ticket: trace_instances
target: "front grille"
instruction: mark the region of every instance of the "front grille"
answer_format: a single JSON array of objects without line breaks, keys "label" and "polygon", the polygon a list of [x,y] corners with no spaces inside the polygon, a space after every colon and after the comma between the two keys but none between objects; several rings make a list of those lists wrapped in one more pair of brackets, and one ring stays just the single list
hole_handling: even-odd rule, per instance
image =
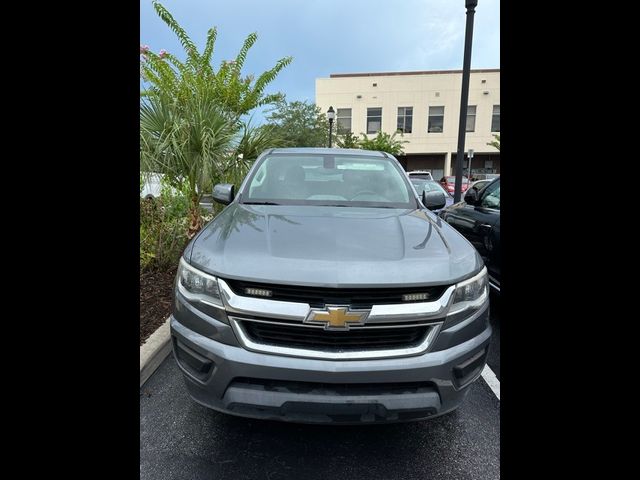
[{"label": "front grille", "polygon": [[310,304],[314,308],[322,308],[326,305],[351,305],[351,308],[370,308],[374,305],[410,303],[402,300],[403,294],[418,293],[428,293],[428,299],[419,301],[433,301],[441,297],[444,292],[448,287],[446,285],[408,288],[329,288],[258,283],[223,279],[237,295],[248,296],[244,289],[253,288],[270,290],[272,294],[269,300],[275,300]]},{"label": "front grille", "polygon": [[321,328],[279,324],[262,323],[250,321],[243,321],[242,325],[247,335],[252,341],[262,344],[329,351],[360,351],[370,349],[394,349],[414,346],[420,343],[425,337],[430,327],[423,325],[395,328],[355,328],[345,331],[325,330]]}]

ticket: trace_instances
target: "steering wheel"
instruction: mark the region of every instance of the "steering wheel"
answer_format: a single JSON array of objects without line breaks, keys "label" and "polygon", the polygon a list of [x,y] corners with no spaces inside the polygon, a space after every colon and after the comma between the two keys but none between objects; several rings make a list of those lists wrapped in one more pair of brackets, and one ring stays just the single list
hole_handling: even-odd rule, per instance
[{"label": "steering wheel", "polygon": [[367,194],[371,195],[380,196],[381,196],[378,192],[374,192],[369,190],[363,190],[352,196],[350,200],[352,201],[359,196]]}]

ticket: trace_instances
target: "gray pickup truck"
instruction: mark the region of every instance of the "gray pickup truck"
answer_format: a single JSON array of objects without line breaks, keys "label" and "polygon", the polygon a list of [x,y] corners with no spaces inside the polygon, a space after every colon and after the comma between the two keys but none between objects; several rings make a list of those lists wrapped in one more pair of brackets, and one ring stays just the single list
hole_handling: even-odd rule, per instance
[{"label": "gray pickup truck", "polygon": [[175,285],[174,310],[170,322],[174,356],[183,374],[192,399],[209,408],[240,416],[308,423],[373,423],[426,419],[457,409],[485,365],[491,333],[487,271],[479,254],[465,238],[430,211],[444,207],[445,197],[441,192],[426,192],[419,196],[397,160],[384,152],[321,148],[269,149],[258,157],[236,194],[233,185],[215,185],[213,199],[228,206],[189,243],[181,259]]}]

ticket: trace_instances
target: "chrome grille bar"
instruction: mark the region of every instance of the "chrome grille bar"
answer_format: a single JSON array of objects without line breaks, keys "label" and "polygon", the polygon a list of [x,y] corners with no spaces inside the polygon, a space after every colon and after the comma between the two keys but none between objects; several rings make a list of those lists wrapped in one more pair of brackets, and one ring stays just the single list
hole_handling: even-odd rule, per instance
[{"label": "chrome grille bar", "polygon": [[[288,320],[304,321],[311,309],[308,303],[289,302],[241,296],[236,294],[223,279],[218,279],[220,289],[226,310],[231,313],[241,314]],[[367,323],[414,322],[430,318],[444,317],[449,307],[455,287],[451,285],[439,299],[431,302],[421,302],[401,304],[374,305],[367,319]]]}]

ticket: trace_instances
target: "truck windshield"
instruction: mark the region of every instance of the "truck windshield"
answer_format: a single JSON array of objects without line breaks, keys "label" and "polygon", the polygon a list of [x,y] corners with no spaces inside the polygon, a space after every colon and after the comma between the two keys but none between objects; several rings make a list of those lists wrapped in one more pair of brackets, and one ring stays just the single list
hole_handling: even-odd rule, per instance
[{"label": "truck windshield", "polygon": [[397,208],[418,208],[402,169],[392,159],[366,156],[325,154],[272,154],[264,157],[253,170],[241,195],[240,203],[249,204],[310,205]]}]

